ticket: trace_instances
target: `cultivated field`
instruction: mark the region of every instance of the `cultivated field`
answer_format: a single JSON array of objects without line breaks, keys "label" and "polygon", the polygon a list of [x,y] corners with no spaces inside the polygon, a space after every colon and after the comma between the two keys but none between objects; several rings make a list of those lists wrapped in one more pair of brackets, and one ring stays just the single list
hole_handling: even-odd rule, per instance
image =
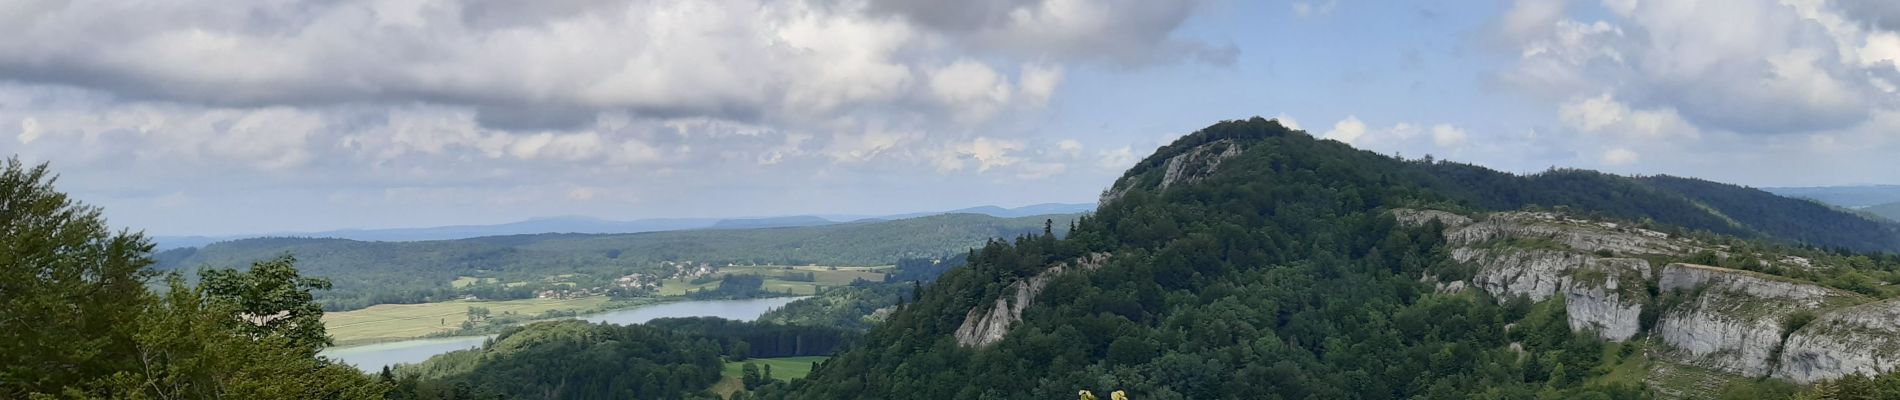
[{"label": "cultivated field", "polygon": [[466,320],[468,307],[483,307],[489,309],[492,315],[500,315],[507,312],[529,316],[538,315],[548,310],[583,311],[598,309],[606,305],[610,299],[604,296],[593,296],[576,299],[532,299],[497,301],[469,301],[463,300],[417,304],[384,304],[357,310],[325,313],[323,320],[328,332],[339,345],[347,345],[421,337],[429,334],[457,329]]}]

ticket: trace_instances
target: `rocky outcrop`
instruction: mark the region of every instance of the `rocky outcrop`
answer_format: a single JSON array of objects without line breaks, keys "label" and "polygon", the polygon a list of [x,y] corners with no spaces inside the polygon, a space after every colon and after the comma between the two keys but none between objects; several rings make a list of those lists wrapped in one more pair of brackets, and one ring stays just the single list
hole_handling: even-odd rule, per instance
[{"label": "rocky outcrop", "polygon": [[1454,245],[1473,246],[1502,239],[1545,240],[1584,252],[1606,251],[1621,255],[1644,254],[1685,254],[1695,250],[1694,244],[1683,240],[1675,240],[1665,233],[1608,222],[1599,222],[1570,218],[1556,213],[1540,212],[1502,212],[1488,215],[1474,222],[1446,232],[1447,239]]},{"label": "rocky outcrop", "polygon": [[1458,248],[1453,251],[1453,259],[1479,267],[1472,282],[1477,287],[1500,298],[1522,296],[1537,301],[1563,294],[1571,328],[1578,330],[1592,330],[1605,339],[1620,341],[1626,340],[1639,332],[1641,311],[1649,296],[1645,287],[1651,273],[1647,262],[1639,259],[1599,257],[1567,251],[1497,248]]},{"label": "rocky outcrop", "polygon": [[1097,269],[1107,261],[1109,253],[1094,253],[1074,260],[1054,265],[1032,277],[1020,280],[1008,286],[992,305],[975,307],[966,314],[966,318],[954,334],[958,344],[967,347],[982,347],[1002,340],[1014,324],[1021,322],[1023,311],[1034,304],[1041,291],[1054,278],[1067,273]]},{"label": "rocky outcrop", "polygon": [[1679,263],[1666,266],[1658,279],[1663,291],[1678,291],[1688,296],[1683,303],[1664,314],[1656,327],[1655,335],[1660,341],[1669,345],[1678,356],[1673,358],[1687,363],[1751,377],[1767,376],[1776,370],[1777,355],[1782,349],[1784,322],[1795,314],[1817,312],[1866,300],[1856,294],[1745,271]]},{"label": "rocky outcrop", "polygon": [[1569,281],[1565,288],[1565,304],[1569,324],[1573,330],[1597,332],[1600,337],[1615,341],[1629,340],[1641,331],[1641,314],[1650,297],[1646,287],[1650,276],[1649,263],[1639,259],[1617,258],[1599,258],[1585,261],[1583,265],[1571,272]]},{"label": "rocky outcrop", "polygon": [[[1243,150],[1240,144],[1232,140],[1219,140],[1197,146],[1181,154],[1170,157],[1163,166],[1163,175],[1156,186],[1156,190],[1164,190],[1175,185],[1195,182],[1212,175],[1224,161],[1241,154]],[[1102,195],[1099,204],[1105,205],[1121,197],[1138,184],[1136,180],[1141,179],[1140,175],[1124,177]]]},{"label": "rocky outcrop", "polygon": [[[1591,330],[1610,340],[1627,340],[1642,332],[1642,315],[1646,307],[1666,307],[1649,336],[1661,344],[1658,360],[1696,366],[1710,374],[1756,378],[1770,376],[1804,384],[1849,375],[1900,371],[1900,299],[1877,302],[1857,294],[1791,279],[1747,271],[1679,263],[1653,269],[1646,260],[1613,256],[1683,256],[1707,250],[1725,258],[1727,248],[1624,224],[1585,220],[1547,212],[1501,212],[1472,217],[1437,210],[1393,209],[1392,214],[1404,226],[1423,226],[1434,220],[1443,224],[1453,259],[1477,268],[1468,285],[1501,298],[1520,296],[1538,301],[1562,295],[1572,329]],[[1756,253],[1751,256],[1790,269],[1825,268],[1803,257]],[[1462,281],[1441,284],[1435,276],[1424,277],[1440,292],[1461,290]],[[1666,296],[1654,300],[1649,289],[1652,284]]]},{"label": "rocky outcrop", "polygon": [[1649,235],[1636,228],[1566,218],[1554,213],[1519,212],[1495,213],[1476,219],[1440,210],[1395,209],[1391,212],[1400,224],[1419,227],[1435,220],[1446,226],[1445,236],[1454,246],[1451,256],[1454,260],[1477,267],[1471,285],[1501,298],[1520,296],[1539,301],[1562,295],[1572,329],[1593,331],[1603,338],[1620,341],[1633,337],[1641,331],[1640,318],[1643,308],[1650,300],[1647,285],[1652,275],[1650,265],[1642,259],[1599,256],[1594,250],[1601,249],[1627,254],[1646,254],[1681,247],[1668,241],[1667,235]]},{"label": "rocky outcrop", "polygon": [[1395,209],[1390,212],[1402,226],[1423,226],[1431,221],[1436,220],[1448,227],[1461,227],[1472,222],[1471,218],[1451,212],[1436,210],[1404,209]]},{"label": "rocky outcrop", "polygon": [[1803,384],[1855,374],[1874,375],[1886,372],[1900,371],[1900,298],[1844,308],[1826,314],[1791,334],[1784,345],[1774,376]]}]

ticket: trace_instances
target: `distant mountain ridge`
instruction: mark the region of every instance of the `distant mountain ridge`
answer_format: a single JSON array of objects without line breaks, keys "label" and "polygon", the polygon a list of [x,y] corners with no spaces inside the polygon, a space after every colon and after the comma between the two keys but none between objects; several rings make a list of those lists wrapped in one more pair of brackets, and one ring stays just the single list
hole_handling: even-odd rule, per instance
[{"label": "distant mountain ridge", "polygon": [[1887,204],[1900,203],[1900,185],[1865,185],[1859,186],[1795,187],[1761,188],[1761,190],[1788,197],[1812,199],[1824,203],[1841,207],[1857,209]]},{"label": "distant mountain ridge", "polygon": [[153,238],[159,250],[203,246],[218,242],[265,237],[293,237],[346,239],[360,241],[400,242],[407,241],[452,240],[491,236],[557,233],[603,234],[657,232],[696,229],[744,229],[817,226],[853,222],[888,221],[946,214],[978,214],[1001,218],[1009,218],[1053,214],[1069,214],[1093,211],[1096,205],[1084,203],[1045,203],[1012,208],[989,205],[946,211],[922,212],[870,217],[830,215],[826,216],[806,215],[747,218],[659,218],[618,221],[578,216],[544,217],[509,223],[482,225],[458,225],[417,228],[349,229],[314,232],[285,232],[257,234],[214,236],[157,236]]}]

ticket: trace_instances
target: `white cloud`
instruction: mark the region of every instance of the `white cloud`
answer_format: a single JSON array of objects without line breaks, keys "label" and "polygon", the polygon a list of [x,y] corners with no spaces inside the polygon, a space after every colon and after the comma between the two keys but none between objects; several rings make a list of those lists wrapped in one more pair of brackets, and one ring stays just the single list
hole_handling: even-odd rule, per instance
[{"label": "white cloud", "polygon": [[1038,106],[1046,105],[1064,78],[1064,70],[1057,66],[1026,64],[1021,68],[1020,77],[1021,95],[1030,104]]},{"label": "white cloud", "polygon": [[1521,57],[1500,79],[1512,86],[1562,102],[1609,92],[1630,109],[1660,111],[1695,127],[1751,134],[1797,133],[1847,128],[1866,121],[1873,107],[1888,107],[1873,97],[1894,85],[1874,69],[1893,69],[1877,61],[1900,53],[1900,44],[1888,46],[1881,32],[1864,30],[1824,2],[1805,0],[1743,0],[1715,2],[1688,0],[1609,0],[1601,3],[1613,20],[1581,21],[1564,15],[1566,2],[1559,0],[1521,0],[1498,20],[1500,35]]},{"label": "white cloud", "polygon": [[1366,133],[1367,126],[1355,116],[1348,116],[1347,118],[1336,123],[1332,129],[1322,135],[1323,138],[1334,140],[1349,144],[1353,143]]},{"label": "white cloud", "polygon": [[977,137],[967,146],[959,149],[960,153],[974,159],[978,164],[978,171],[985,171],[997,167],[1006,166],[1016,163],[1019,159],[1011,154],[1023,148],[1022,142],[1011,140],[995,139],[984,137]]},{"label": "white cloud", "polygon": [[1600,162],[1607,165],[1619,166],[1635,164],[1640,161],[1640,155],[1635,151],[1625,148],[1616,148],[1605,151],[1600,157]]},{"label": "white cloud", "polygon": [[1572,99],[1559,106],[1559,119],[1573,129],[1584,133],[1613,135],[1619,137],[1644,139],[1695,138],[1700,136],[1700,130],[1680,117],[1673,109],[1635,110],[1606,93],[1598,96]]},{"label": "white cloud", "polygon": [[931,71],[929,81],[930,90],[940,102],[962,123],[971,124],[988,120],[1010,101],[1012,89],[1006,80],[987,65],[972,60],[964,59]]},{"label": "white cloud", "polygon": [[16,137],[19,142],[23,144],[30,144],[34,141],[39,138],[42,132],[36,120],[29,117],[21,120],[20,125],[20,132]]},{"label": "white cloud", "polygon": [[1297,120],[1285,113],[1281,113],[1273,118],[1274,120],[1278,121],[1281,125],[1294,130],[1303,130]]},{"label": "white cloud", "polygon": [[1456,147],[1462,145],[1467,139],[1467,134],[1461,129],[1448,124],[1439,124],[1432,127],[1432,136],[1434,144],[1440,147]]}]

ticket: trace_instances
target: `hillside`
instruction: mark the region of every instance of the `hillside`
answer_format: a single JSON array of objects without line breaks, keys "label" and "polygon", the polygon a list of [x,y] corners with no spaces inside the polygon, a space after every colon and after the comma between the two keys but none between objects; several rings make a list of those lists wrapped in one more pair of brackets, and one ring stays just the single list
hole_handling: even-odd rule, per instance
[{"label": "hillside", "polygon": [[802,227],[673,231],[630,234],[549,234],[483,237],[448,241],[380,242],[308,238],[260,238],[217,243],[201,248],[176,249],[156,254],[157,270],[189,269],[205,265],[229,267],[288,253],[298,257],[299,267],[305,274],[330,278],[336,289],[323,294],[326,302],[361,306],[380,303],[413,303],[425,297],[459,296],[450,283],[465,276],[491,277],[503,282],[539,282],[556,275],[564,283],[610,282],[615,278],[635,272],[659,273],[667,262],[804,265],[887,265],[905,257],[933,257],[964,252],[989,240],[1043,231],[1045,221],[1053,219],[1057,228],[1065,231],[1075,215],[1053,215],[1006,219],[974,214],[948,214],[912,219]]},{"label": "hillside", "polygon": [[1793,187],[1765,188],[1763,190],[1787,197],[1811,199],[1836,206],[1848,208],[1860,208],[1884,204],[1900,202],[1900,185],[1870,185],[1866,186]]},{"label": "hillside", "polygon": [[1100,209],[1064,238],[1041,236],[985,246],[867,334],[864,345],[828,360],[805,380],[758,389],[760,398],[901,398],[923,393],[959,398],[1055,398],[1125,389],[1135,398],[1528,398],[1712,397],[1723,391],[1760,397],[1793,391],[1790,384],[1894,368],[1900,350],[1884,348],[1900,331],[1870,315],[1885,315],[1893,290],[1877,282],[1900,280],[1900,257],[1831,252],[1807,246],[1889,251],[1900,246],[1895,226],[1742,187],[1671,177],[1631,178],[1572,169],[1520,176],[1457,163],[1388,158],[1257,119],[1219,123],[1161,148],[1104,191]]},{"label": "hillside", "polygon": [[1860,210],[1861,211],[1893,221],[1900,222],[1900,202],[1871,206]]}]

